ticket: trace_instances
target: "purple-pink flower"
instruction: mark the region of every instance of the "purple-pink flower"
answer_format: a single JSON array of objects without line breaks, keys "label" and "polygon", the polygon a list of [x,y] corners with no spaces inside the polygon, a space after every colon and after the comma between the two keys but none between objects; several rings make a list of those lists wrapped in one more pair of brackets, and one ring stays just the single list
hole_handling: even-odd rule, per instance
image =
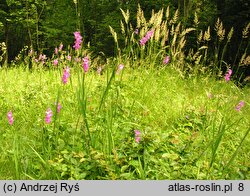
[{"label": "purple-pink flower", "polygon": [[81,48],[82,39],[82,35],[81,37],[80,32],[74,32],[75,41],[74,44],[73,49],[74,47],[76,51],[77,50]]},{"label": "purple-pink flower", "polygon": [[51,119],[53,115],[52,111],[49,107],[46,112],[45,121],[48,125],[49,124],[51,123]]},{"label": "purple-pink flower", "polygon": [[226,82],[228,82],[229,81],[232,74],[232,70],[230,68],[227,73],[224,78],[225,78]]},{"label": "purple-pink flower", "polygon": [[163,61],[164,64],[168,64],[170,60],[170,57],[168,56],[166,56]]},{"label": "purple-pink flower", "polygon": [[58,101],[57,106],[57,113],[60,113],[62,107],[60,103]]},{"label": "purple-pink flower", "polygon": [[154,30],[149,30],[151,31],[148,31],[144,37],[140,40],[140,44],[141,46],[145,45],[148,40],[153,36],[154,32]]},{"label": "purple-pink flower", "polygon": [[87,56],[83,58],[83,64],[82,64],[85,74],[89,69],[89,58]]},{"label": "purple-pink flower", "polygon": [[53,62],[53,63],[56,67],[58,64],[58,59],[55,59]]},{"label": "purple-pink flower", "polygon": [[239,104],[234,108],[238,111],[240,111],[243,106],[244,108],[245,102],[244,101],[240,101]]},{"label": "purple-pink flower", "polygon": [[63,47],[63,46],[62,42],[59,47],[59,51],[62,51]]},{"label": "purple-pink flower", "polygon": [[65,84],[67,84],[68,80],[68,79],[70,76],[70,68],[68,67],[67,66],[64,70],[62,78],[62,82]]},{"label": "purple-pink flower", "polygon": [[139,143],[141,139],[141,136],[140,138],[141,132],[138,130],[134,130],[135,134],[135,139],[136,143]]},{"label": "purple-pink flower", "polygon": [[7,117],[10,125],[12,125],[14,121],[13,115],[11,111],[10,110],[7,114]]},{"label": "purple-pink flower", "polygon": [[134,32],[134,33],[138,35],[139,33],[139,31],[137,27]]},{"label": "purple-pink flower", "polygon": [[56,46],[55,51],[56,56],[58,53],[58,48]]},{"label": "purple-pink flower", "polygon": [[118,74],[123,70],[124,66],[125,65],[121,64],[118,66],[117,72],[116,73]]},{"label": "purple-pink flower", "polygon": [[67,60],[71,61],[71,56],[69,55],[67,55]]}]

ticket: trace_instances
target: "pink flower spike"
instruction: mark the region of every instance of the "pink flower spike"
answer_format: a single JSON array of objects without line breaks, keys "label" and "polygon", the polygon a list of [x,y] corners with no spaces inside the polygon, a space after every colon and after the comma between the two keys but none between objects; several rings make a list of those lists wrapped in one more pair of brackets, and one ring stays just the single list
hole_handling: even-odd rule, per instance
[{"label": "pink flower spike", "polygon": [[226,74],[224,78],[225,78],[226,82],[228,82],[229,81],[232,74],[232,70],[230,69],[229,69],[227,74]]},{"label": "pink flower spike", "polygon": [[239,104],[234,108],[239,112],[240,111],[243,106],[244,108],[245,102],[244,101],[240,101]]},{"label": "pink flower spike", "polygon": [[58,52],[58,48],[55,48],[55,53],[57,56]]},{"label": "pink flower spike", "polygon": [[89,68],[89,58],[88,57],[84,57],[83,60],[83,64],[82,65],[85,73],[88,72]]},{"label": "pink flower spike", "polygon": [[138,130],[134,130],[135,134],[135,139],[136,143],[139,143],[141,139],[140,135],[141,135],[140,131]]},{"label": "pink flower spike", "polygon": [[58,64],[58,59],[55,59],[53,62],[54,66],[57,66]]},{"label": "pink flower spike", "polygon": [[51,122],[51,119],[53,115],[52,111],[49,107],[46,112],[45,122],[48,124],[52,123]]},{"label": "pink flower spike", "polygon": [[140,45],[143,46],[144,46],[149,39],[153,36],[154,32],[154,30],[150,30],[152,31],[148,31],[144,37],[140,40]]},{"label": "pink flower spike", "polygon": [[70,68],[68,67],[67,66],[64,70],[62,78],[62,82],[65,84],[67,84],[68,80],[68,79],[70,76]]},{"label": "pink flower spike", "polygon": [[57,108],[57,113],[60,113],[62,107],[60,103],[58,101]]},{"label": "pink flower spike", "polygon": [[166,56],[163,61],[164,64],[168,64],[170,60],[170,57],[168,56]]},{"label": "pink flower spike", "polygon": [[9,111],[7,115],[8,120],[10,125],[12,125],[14,121],[13,115],[11,111]]},{"label": "pink flower spike", "polygon": [[154,30],[150,30],[152,31],[148,31],[146,35],[146,38],[149,39],[153,36],[154,32]]},{"label": "pink flower spike", "polygon": [[59,47],[59,51],[62,51],[63,47],[63,46],[62,42]]},{"label": "pink flower spike", "polygon": [[139,30],[137,29],[135,29],[134,33],[138,35],[139,34]]},{"label": "pink flower spike", "polygon": [[67,57],[67,60],[71,61],[71,56],[69,54]]},{"label": "pink flower spike", "polygon": [[74,32],[75,41],[74,44],[73,49],[74,47],[76,51],[77,50],[81,48],[82,39],[82,35],[81,37],[80,32]]}]

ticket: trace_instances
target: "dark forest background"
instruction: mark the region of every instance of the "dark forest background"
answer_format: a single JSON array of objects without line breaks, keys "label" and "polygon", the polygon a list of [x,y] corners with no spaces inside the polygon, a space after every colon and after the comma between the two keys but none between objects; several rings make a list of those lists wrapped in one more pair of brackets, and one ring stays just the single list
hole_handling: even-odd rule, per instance
[{"label": "dark forest background", "polygon": [[192,26],[195,12],[199,15],[200,22],[197,28],[206,30],[208,25],[213,26],[219,16],[222,21],[227,32],[234,26],[234,35],[226,55],[227,59],[230,63],[231,58],[237,51],[242,34],[242,29],[246,26],[249,21],[250,7],[248,0],[0,0],[0,42],[5,42],[7,47],[7,53],[8,61],[13,60],[22,49],[26,46],[31,47],[35,50],[50,55],[54,52],[55,47],[62,43],[66,46],[72,46],[74,39],[73,32],[79,30],[83,36],[85,45],[90,42],[90,48],[96,56],[99,52],[103,52],[107,56],[113,55],[114,49],[113,39],[109,31],[109,25],[113,27],[117,32],[120,32],[120,21],[122,18],[120,8],[130,10],[132,24],[136,24],[136,12],[139,4],[144,11],[146,18],[150,17],[152,10],[158,11],[160,9],[169,6],[172,12],[179,8],[180,12],[180,17],[183,23],[188,26]]}]

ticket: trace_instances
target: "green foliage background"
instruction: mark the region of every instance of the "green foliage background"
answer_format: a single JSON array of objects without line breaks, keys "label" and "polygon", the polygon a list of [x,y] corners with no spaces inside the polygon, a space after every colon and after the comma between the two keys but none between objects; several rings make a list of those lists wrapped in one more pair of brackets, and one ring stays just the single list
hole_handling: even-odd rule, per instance
[{"label": "green foliage background", "polygon": [[237,1],[231,0],[90,0],[12,0],[2,0],[0,3],[0,42],[6,42],[8,50],[7,57],[11,60],[15,58],[19,52],[25,45],[33,48],[37,51],[43,52],[51,55],[52,49],[62,43],[66,46],[73,44],[72,32],[80,30],[83,35],[85,43],[90,42],[91,50],[96,54],[103,52],[108,56],[113,55],[114,51],[114,47],[113,40],[109,32],[109,25],[113,27],[116,31],[120,31],[120,24],[121,17],[120,7],[124,10],[130,9],[131,18],[135,19],[136,11],[139,3],[148,19],[151,14],[152,10],[158,11],[160,9],[169,6],[172,12],[177,9],[179,9],[181,17],[184,23],[188,24],[192,23],[196,11],[201,21],[198,28],[205,30],[208,25],[213,25],[216,21],[217,17],[221,18],[227,30],[234,26],[236,36],[234,39],[235,44],[231,48],[227,56],[235,53],[239,41],[240,34],[243,28],[249,20],[250,7],[247,0],[241,0]]}]

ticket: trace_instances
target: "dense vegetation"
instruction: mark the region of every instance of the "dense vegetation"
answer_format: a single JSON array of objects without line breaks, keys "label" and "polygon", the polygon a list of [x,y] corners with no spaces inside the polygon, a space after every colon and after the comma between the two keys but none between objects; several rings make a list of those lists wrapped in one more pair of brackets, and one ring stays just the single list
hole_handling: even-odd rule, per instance
[{"label": "dense vegetation", "polygon": [[[226,28],[220,19],[213,19],[217,14],[214,8],[219,8],[219,1],[142,1],[140,7],[137,1],[88,1],[49,1],[10,1],[0,4],[5,16],[1,18],[5,43],[1,43],[0,100],[0,140],[1,146],[0,179],[250,179],[250,167],[249,163],[250,151],[249,143],[250,103],[248,80],[239,70],[249,65],[249,37],[250,23],[244,24],[238,32],[239,45],[231,60],[228,55],[236,28]],[[8,53],[14,51],[9,40],[15,41],[19,49],[26,45],[11,63],[7,61]],[[241,86],[239,82],[243,77],[245,86]],[[93,15],[89,6],[99,14]],[[197,8],[195,13],[191,12],[192,8]],[[13,31],[20,31],[14,37]]]}]

